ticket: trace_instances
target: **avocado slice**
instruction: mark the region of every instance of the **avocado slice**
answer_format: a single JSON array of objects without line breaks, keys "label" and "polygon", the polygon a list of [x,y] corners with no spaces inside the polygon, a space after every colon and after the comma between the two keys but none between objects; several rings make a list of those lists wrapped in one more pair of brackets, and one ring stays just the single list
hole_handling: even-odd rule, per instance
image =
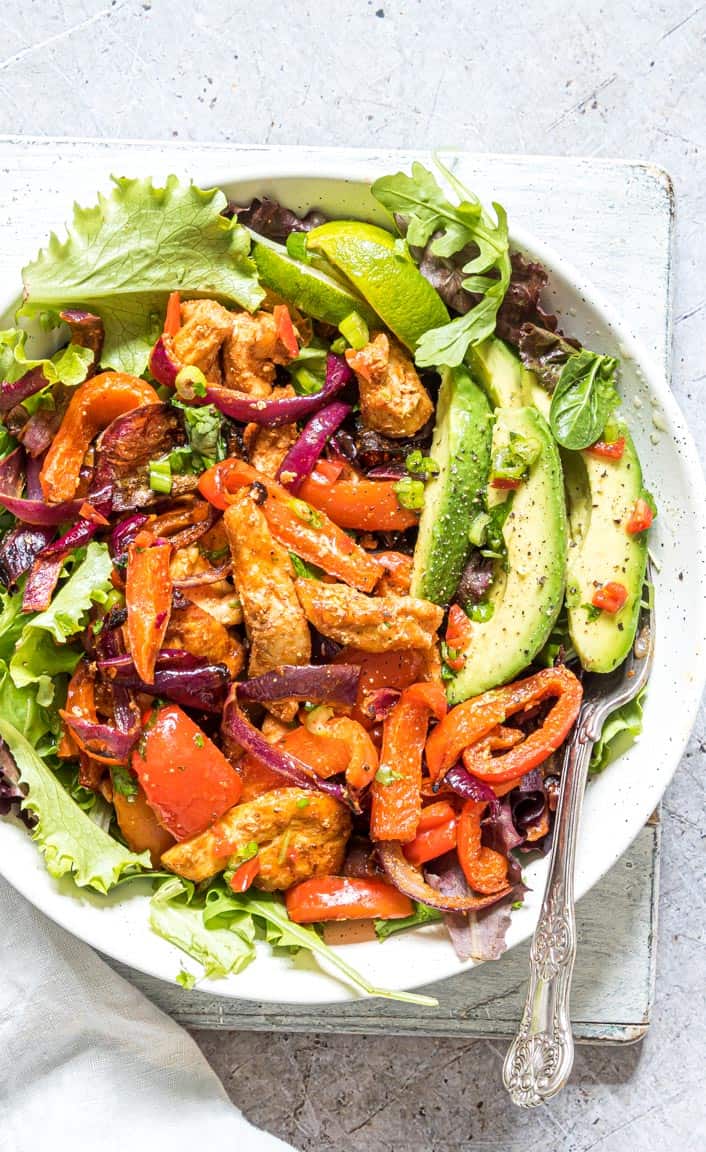
[{"label": "avocado slice", "polygon": [[494,407],[518,407],[530,402],[525,399],[523,391],[523,366],[514,352],[498,337],[490,336],[479,344],[471,347],[469,351],[469,365],[474,375],[483,387]]},{"label": "avocado slice", "polygon": [[[567,604],[569,629],[574,647],[584,668],[590,671],[608,674],[624,660],[631,648],[637,628],[647,560],[647,533],[628,535],[626,526],[636,502],[643,494],[643,478],[638,456],[626,424],[616,421],[617,435],[625,438],[625,449],[620,461],[594,456],[589,451],[563,453],[569,516],[570,542],[567,569]],[[590,606],[596,588],[612,581],[622,583],[629,593],[625,605],[615,614],[602,612],[596,617]]]},{"label": "avocado slice", "polygon": [[444,370],[437,406],[436,423],[429,455],[439,467],[439,472],[427,483],[415,550],[410,594],[439,604],[447,604],[455,593],[469,548],[468,531],[489,471],[492,415],[487,398],[464,366]]},{"label": "avocado slice", "polygon": [[[471,636],[464,667],[447,687],[448,702],[453,705],[512,679],[528,666],[546,642],[562,606],[567,546],[567,525],[561,465],[558,450],[545,419],[532,407],[498,409],[493,436],[493,454],[507,444],[512,433],[522,436],[537,447],[538,453],[530,468],[528,477],[512,497],[513,502],[503,529],[507,553],[507,572],[500,564],[488,596],[494,612],[488,621],[471,623]],[[491,488],[488,493],[489,506],[502,499],[502,495]]]}]

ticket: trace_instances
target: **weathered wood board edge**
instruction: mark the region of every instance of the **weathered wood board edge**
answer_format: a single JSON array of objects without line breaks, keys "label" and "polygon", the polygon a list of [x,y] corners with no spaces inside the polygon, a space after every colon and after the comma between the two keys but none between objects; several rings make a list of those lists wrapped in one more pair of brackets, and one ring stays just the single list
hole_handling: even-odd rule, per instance
[{"label": "weathered wood board edge", "polygon": [[[513,1035],[523,1002],[529,946],[524,944],[494,963],[422,989],[439,1000],[439,1007],[432,1010],[378,1000],[361,1000],[326,1005],[304,1006],[232,1000],[196,990],[190,992],[115,964],[116,968],[177,1021],[192,1028],[339,1033],[413,1035],[502,1038]],[[649,1025],[654,986],[660,832],[659,822],[647,824],[633,844],[607,876],[578,904],[577,917],[579,948],[571,1011],[578,1042],[631,1043],[643,1037]]]}]

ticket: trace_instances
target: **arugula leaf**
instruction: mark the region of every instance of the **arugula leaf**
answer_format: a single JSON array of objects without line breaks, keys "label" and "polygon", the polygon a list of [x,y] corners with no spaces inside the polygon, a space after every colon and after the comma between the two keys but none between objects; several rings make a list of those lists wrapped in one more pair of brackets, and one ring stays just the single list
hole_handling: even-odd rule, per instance
[{"label": "arugula leaf", "polygon": [[1,714],[0,719],[0,735],[10,749],[20,774],[20,781],[28,787],[28,796],[21,807],[34,813],[38,820],[32,834],[44,856],[48,871],[56,879],[70,874],[79,887],[91,887],[104,894],[127,872],[151,868],[149,853],[134,854],[103,830],[78,806],[24,736]]},{"label": "arugula leaf", "polygon": [[381,942],[397,932],[425,924],[442,920],[442,914],[437,910],[416,902],[415,910],[410,916],[398,919],[374,919],[374,925],[375,933]]},{"label": "arugula leaf", "polygon": [[580,450],[594,443],[602,434],[612,411],[619,406],[620,400],[615,386],[618,363],[616,358],[584,349],[570,357],[565,363],[552,397],[549,420],[552,433],[559,444],[573,450]]},{"label": "arugula leaf", "polygon": [[313,928],[295,924],[289,919],[284,902],[273,893],[259,891],[242,894],[229,893],[222,887],[217,886],[210,889],[206,897],[207,906],[204,918],[210,923],[227,917],[233,912],[246,912],[261,925],[269,943],[276,947],[306,949],[322,960],[326,966],[335,968],[352,984],[369,995],[427,1006],[436,1006],[438,1002],[432,998],[415,993],[399,992],[376,988],[344,961],[338,952],[328,947]]},{"label": "arugula leaf", "polygon": [[201,963],[207,976],[219,977],[242,971],[255,957],[255,929],[251,917],[245,913],[229,917],[227,927],[207,924],[204,908],[191,904],[188,890],[180,878],[173,877],[158,887],[150,902],[150,925],[155,932]]},{"label": "arugula leaf", "polygon": [[105,328],[102,365],[141,376],[146,369],[150,349],[160,331],[168,293],[177,289],[188,295],[211,296],[254,310],[265,295],[257,283],[255,264],[249,259],[250,240],[246,228],[220,214],[227,204],[224,193],[215,189],[204,191],[171,175],[163,188],[155,188],[150,179],[113,178],[115,187],[92,208],[77,207],[65,241],[52,234],[46,248],[23,271],[25,302],[19,313],[22,317],[55,312],[61,307],[81,305],[100,316]]},{"label": "arugula leaf", "polygon": [[42,704],[49,704],[53,697],[53,677],[73,671],[80,657],[80,652],[66,644],[67,640],[81,630],[93,602],[104,603],[112,590],[110,579],[112,564],[107,545],[93,541],[87,547],[84,557],[57,593],[46,610],[32,617],[25,623],[9,663],[10,674],[16,687],[21,688],[31,684],[39,684],[38,697]]},{"label": "arugula leaf", "polygon": [[642,720],[646,688],[637,697],[612,713],[605,722],[599,739],[593,747],[589,768],[590,773],[597,773],[601,771],[628,749],[642,731]]},{"label": "arugula leaf", "polygon": [[392,213],[404,218],[407,226],[406,239],[410,246],[423,248],[433,235],[430,250],[436,256],[449,257],[472,245],[476,254],[462,267],[466,276],[460,286],[482,298],[465,314],[423,334],[418,344],[415,358],[419,366],[457,366],[462,362],[469,346],[479,343],[494,332],[497,314],[510,282],[512,271],[506,213],[499,204],[493,203],[495,221],[485,209],[476,196],[462,185],[438,160],[437,165],[460,199],[457,205],[451,203],[431,173],[419,163],[413,164],[411,177],[401,173],[380,179],[372,185],[373,195]]},{"label": "arugula leaf", "polygon": [[20,328],[15,328],[0,331],[0,380],[11,382],[18,380],[28,372],[40,367],[49,386],[61,382],[68,386],[75,386],[84,381],[88,370],[93,362],[93,352],[89,349],[70,343],[50,358],[32,359],[27,357],[25,346],[28,333]]}]

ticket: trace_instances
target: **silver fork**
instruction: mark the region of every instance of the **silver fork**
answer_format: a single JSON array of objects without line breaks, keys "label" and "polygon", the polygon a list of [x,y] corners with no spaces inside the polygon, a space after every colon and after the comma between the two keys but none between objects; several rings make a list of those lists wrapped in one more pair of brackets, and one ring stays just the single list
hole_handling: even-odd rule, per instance
[{"label": "silver fork", "polygon": [[[576,845],[591,752],[608,715],[637,696],[648,679],[654,651],[654,611],[642,608],[634,649],[619,668],[609,675],[592,674],[584,677],[584,700],[564,757],[551,856],[543,901],[531,948],[529,984],[520,1028],[507,1053],[503,1069],[503,1081],[515,1104],[527,1108],[536,1107],[557,1094],[568,1079],[575,1058],[569,1008],[571,982],[576,951],[574,880]],[[648,564],[647,581],[651,574]]]}]

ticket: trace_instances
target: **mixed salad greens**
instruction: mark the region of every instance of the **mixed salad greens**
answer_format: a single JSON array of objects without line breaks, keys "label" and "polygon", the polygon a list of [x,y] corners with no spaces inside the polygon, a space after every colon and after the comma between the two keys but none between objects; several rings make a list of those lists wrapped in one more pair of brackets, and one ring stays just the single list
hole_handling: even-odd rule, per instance
[{"label": "mixed salad greens", "polygon": [[[416,162],[410,171],[377,179],[371,193],[390,216],[389,227],[295,212],[267,198],[242,207],[192,185],[120,179],[26,267],[17,324],[0,335],[0,810],[27,824],[52,874],[101,893],[151,880],[150,925],[215,977],[239,972],[254,959],[257,937],[279,950],[307,950],[364,992],[426,1002],[429,998],[372,988],[323,938],[327,921],[369,920],[379,939],[442,920],[461,958],[499,956],[512,912],[522,901],[521,863],[549,846],[564,743],[581,706],[583,673],[609,673],[623,661],[635,640],[654,508],[619,401],[617,358],[581,347],[542,305],[547,271],[511,249],[504,209],[488,210],[441,164],[436,175]],[[591,765],[598,772],[641,731],[641,700],[610,717]],[[190,988],[197,977],[184,969],[177,979]]]}]

